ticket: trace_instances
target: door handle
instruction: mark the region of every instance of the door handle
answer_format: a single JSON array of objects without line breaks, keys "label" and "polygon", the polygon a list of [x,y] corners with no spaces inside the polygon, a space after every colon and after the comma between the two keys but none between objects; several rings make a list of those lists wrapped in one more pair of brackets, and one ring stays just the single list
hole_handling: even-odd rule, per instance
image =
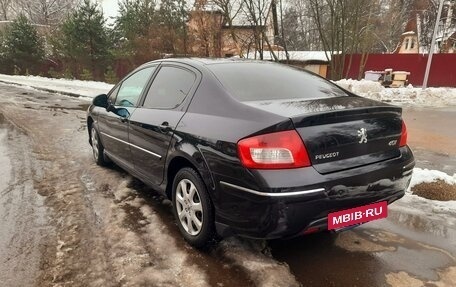
[{"label": "door handle", "polygon": [[165,121],[159,126],[159,130],[163,133],[167,133],[170,129],[169,124],[167,121]]}]

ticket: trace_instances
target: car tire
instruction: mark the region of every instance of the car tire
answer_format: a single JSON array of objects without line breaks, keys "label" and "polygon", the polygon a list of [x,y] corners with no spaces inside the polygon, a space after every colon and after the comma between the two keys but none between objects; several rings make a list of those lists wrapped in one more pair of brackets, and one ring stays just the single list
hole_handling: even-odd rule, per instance
[{"label": "car tire", "polygon": [[214,216],[214,210],[205,185],[200,176],[193,168],[182,168],[176,175],[173,182],[172,193],[173,211],[177,224],[182,235],[189,244],[197,248],[205,248],[215,239]]},{"label": "car tire", "polygon": [[99,134],[95,127],[93,126],[92,125],[91,132],[91,138],[92,150],[95,163],[100,166],[104,166],[108,165],[109,161],[108,160],[104,154],[104,148],[100,140]]}]

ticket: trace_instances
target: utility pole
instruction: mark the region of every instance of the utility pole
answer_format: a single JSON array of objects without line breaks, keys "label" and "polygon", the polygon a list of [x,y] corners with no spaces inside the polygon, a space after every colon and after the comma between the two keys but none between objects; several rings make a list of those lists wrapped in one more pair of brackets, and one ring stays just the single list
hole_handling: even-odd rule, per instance
[{"label": "utility pole", "polygon": [[430,69],[432,62],[432,58],[433,56],[436,39],[437,32],[439,25],[444,2],[446,0],[441,0],[440,3],[437,17],[434,30],[433,33],[430,50],[428,56],[427,64],[423,83],[422,88],[422,89],[426,89],[427,87]]}]

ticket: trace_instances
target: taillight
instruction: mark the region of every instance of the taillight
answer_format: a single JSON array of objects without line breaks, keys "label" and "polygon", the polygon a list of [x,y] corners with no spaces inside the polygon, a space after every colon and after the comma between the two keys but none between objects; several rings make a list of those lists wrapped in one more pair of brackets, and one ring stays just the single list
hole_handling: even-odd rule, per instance
[{"label": "taillight", "polygon": [[255,169],[281,169],[305,167],[311,165],[307,151],[298,133],[294,130],[278,132],[255,136],[243,139],[238,142],[238,152],[241,162],[245,167]]},{"label": "taillight", "polygon": [[399,146],[402,147],[407,145],[407,136],[408,138],[407,129],[404,121],[402,121],[402,127],[401,134],[399,142]]}]

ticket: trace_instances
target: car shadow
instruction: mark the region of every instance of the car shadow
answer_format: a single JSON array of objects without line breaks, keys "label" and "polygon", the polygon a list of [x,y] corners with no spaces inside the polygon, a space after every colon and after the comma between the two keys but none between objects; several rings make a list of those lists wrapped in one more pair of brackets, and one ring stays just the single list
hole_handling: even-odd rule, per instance
[{"label": "car shadow", "polygon": [[[303,286],[381,286],[386,285],[384,275],[387,270],[379,259],[374,253],[349,251],[337,246],[338,234],[330,234],[326,232],[312,234],[288,240],[278,240],[270,241],[269,245],[271,249],[272,256],[277,260],[288,264],[292,272]],[[357,244],[356,241],[351,244]]]}]

